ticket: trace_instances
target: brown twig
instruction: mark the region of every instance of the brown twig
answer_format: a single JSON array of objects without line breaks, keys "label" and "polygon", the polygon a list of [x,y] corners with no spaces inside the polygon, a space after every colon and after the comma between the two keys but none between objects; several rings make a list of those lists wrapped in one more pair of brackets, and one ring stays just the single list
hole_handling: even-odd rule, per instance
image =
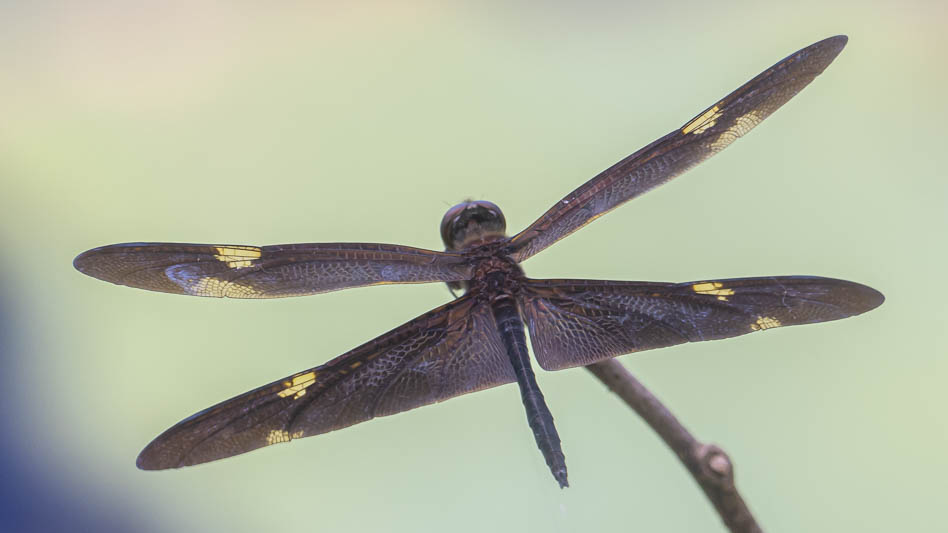
[{"label": "brown twig", "polygon": [[662,403],[616,360],[611,359],[585,367],[636,411],[676,454],[705,493],[730,531],[734,533],[762,532],[760,528],[735,486],[732,462],[726,453],[717,446],[700,442],[691,435]]}]

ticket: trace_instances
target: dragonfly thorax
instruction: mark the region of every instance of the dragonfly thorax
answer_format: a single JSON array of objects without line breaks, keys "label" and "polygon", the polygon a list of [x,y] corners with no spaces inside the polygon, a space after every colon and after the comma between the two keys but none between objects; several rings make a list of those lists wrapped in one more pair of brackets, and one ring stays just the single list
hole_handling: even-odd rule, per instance
[{"label": "dragonfly thorax", "polygon": [[486,201],[468,201],[457,205],[448,210],[441,223],[441,235],[447,251],[455,251],[464,249],[477,244],[484,244],[505,236],[506,228],[506,222],[503,214],[496,204]]}]

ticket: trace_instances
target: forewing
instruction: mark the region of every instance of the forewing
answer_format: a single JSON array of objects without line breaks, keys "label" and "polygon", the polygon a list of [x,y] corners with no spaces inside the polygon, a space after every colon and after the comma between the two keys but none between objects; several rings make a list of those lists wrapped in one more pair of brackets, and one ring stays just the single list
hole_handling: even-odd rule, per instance
[{"label": "forewing", "polygon": [[102,280],[122,285],[154,291],[201,296],[239,298],[273,298],[306,295],[374,284],[444,282],[468,279],[471,274],[471,267],[462,255],[387,244],[344,243],[297,244],[265,246],[158,243],[127,243],[106,246],[86,251],[75,258],[74,265],[80,272]]},{"label": "forewing", "polygon": [[498,334],[489,308],[465,296],[413,320],[323,365],[299,373],[228,400],[184,420],[161,434],[144,449],[137,460],[139,468],[149,470],[173,468],[207,462],[243,453],[265,446],[339,429],[380,416],[389,415],[463,394],[515,381],[515,375]]},{"label": "forewing", "polygon": [[598,175],[565,197],[527,228],[512,238],[508,251],[518,261],[523,261],[598,217],[641,194],[664,183],[718,152],[749,131],[805,87],[831,63],[846,44],[847,36],[835,36],[813,44],[787,57],[748,82],[701,113],[683,126],[634,153]]},{"label": "forewing", "polygon": [[548,371],[585,365],[623,354],[691,342],[728,338],[775,327],[815,323],[841,319],[871,310],[883,302],[884,296],[872,288],[850,281],[808,276],[787,276],[700,281],[679,284],[582,280],[530,280],[524,287],[521,299],[522,310],[529,329],[533,349],[539,365]]}]

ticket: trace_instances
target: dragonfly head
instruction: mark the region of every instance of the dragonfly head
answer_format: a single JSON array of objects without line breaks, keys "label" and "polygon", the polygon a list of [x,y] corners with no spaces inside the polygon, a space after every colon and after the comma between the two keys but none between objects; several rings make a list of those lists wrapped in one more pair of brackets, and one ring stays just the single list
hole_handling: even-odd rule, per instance
[{"label": "dragonfly head", "polygon": [[460,250],[475,244],[485,243],[505,236],[506,228],[506,221],[499,207],[491,202],[470,200],[454,206],[447,211],[441,223],[441,235],[447,250],[452,251]]}]

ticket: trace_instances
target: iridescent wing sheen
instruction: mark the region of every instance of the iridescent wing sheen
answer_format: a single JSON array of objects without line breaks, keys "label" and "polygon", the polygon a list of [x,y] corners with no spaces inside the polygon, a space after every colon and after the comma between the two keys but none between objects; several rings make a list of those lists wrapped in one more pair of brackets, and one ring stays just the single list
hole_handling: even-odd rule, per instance
[{"label": "iridescent wing sheen", "polygon": [[243,453],[265,446],[339,429],[380,416],[389,415],[463,394],[515,381],[515,376],[488,305],[468,295],[423,315],[323,365],[296,374],[231,399],[189,417],[161,434],[142,451],[137,462],[139,468],[149,470],[173,468],[207,462]]},{"label": "iridescent wing sheen", "polygon": [[804,88],[832,62],[846,44],[847,36],[836,36],[818,42],[787,57],[748,82],[701,113],[680,128],[648,145],[607,169],[566,196],[527,228],[512,238],[506,251],[520,263],[600,216],[643,193],[666,182],[720,151],[753,128]]},{"label": "iridescent wing sheen", "polygon": [[850,281],[808,276],[786,276],[700,281],[676,284],[664,283],[581,280],[529,280],[524,285],[520,301],[536,359],[543,369],[554,370],[585,365],[623,354],[691,342],[728,338],[775,327],[814,323],[841,319],[871,310],[883,302],[884,296],[872,288]]},{"label": "iridescent wing sheen", "polygon": [[117,284],[154,291],[201,296],[239,298],[273,298],[307,295],[360,286],[396,283],[417,283],[458,281],[470,278],[471,268],[464,256],[454,253],[432,251],[396,245],[360,243],[329,243],[262,246],[159,243],[127,243],[106,246],[83,252],[74,261],[75,268],[87,275]]}]

